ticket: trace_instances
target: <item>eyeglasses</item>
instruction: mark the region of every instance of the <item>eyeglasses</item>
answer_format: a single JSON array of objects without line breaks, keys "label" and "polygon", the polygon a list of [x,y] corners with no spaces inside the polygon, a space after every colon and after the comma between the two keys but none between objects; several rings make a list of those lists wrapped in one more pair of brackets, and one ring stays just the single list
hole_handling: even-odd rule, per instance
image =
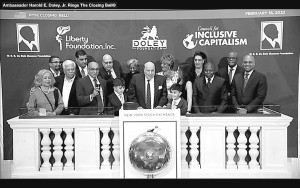
[{"label": "eyeglasses", "polygon": [[107,61],[109,62],[102,62],[105,64],[112,64],[114,62],[111,61]]},{"label": "eyeglasses", "polygon": [[237,57],[227,57],[227,59],[232,60],[237,59]]},{"label": "eyeglasses", "polygon": [[90,71],[99,71],[99,68],[89,68]]},{"label": "eyeglasses", "polygon": [[120,89],[120,90],[125,88],[125,86],[114,86],[118,89]]},{"label": "eyeglasses", "polygon": [[60,63],[60,61],[52,61],[54,62],[50,62],[53,63]]}]

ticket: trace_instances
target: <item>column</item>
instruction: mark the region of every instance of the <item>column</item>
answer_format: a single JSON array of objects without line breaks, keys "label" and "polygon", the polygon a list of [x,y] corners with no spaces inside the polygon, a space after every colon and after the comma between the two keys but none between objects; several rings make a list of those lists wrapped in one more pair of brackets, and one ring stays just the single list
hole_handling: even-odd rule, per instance
[{"label": "column", "polygon": [[226,168],[229,169],[237,169],[237,166],[235,160],[234,162],[234,157],[236,153],[235,148],[235,144],[236,140],[233,133],[236,129],[238,127],[226,127],[226,129],[228,132],[228,134],[226,140],[226,146],[227,150],[226,152],[228,160],[227,159]]},{"label": "column", "polygon": [[51,146],[51,141],[49,136],[50,132],[50,129],[40,129],[41,134],[42,132],[43,137],[41,141],[41,156],[43,160],[43,163],[40,168],[40,171],[50,171],[51,169],[51,162],[50,164],[49,160],[51,156],[50,148],[51,150],[50,144]]},{"label": "column", "polygon": [[72,159],[74,155],[74,145],[73,147],[74,141],[72,137],[73,130],[72,128],[68,129],[64,128],[63,130],[66,134],[66,137],[64,141],[65,147],[65,154],[64,152],[67,161],[64,166],[63,169],[66,170],[74,170],[74,164],[72,160]]}]

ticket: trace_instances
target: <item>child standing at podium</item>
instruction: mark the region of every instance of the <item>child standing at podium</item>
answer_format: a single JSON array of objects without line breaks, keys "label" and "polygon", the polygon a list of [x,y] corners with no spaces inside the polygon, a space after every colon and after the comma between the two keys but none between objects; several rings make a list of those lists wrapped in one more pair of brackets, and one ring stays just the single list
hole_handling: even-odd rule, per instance
[{"label": "child standing at podium", "polygon": [[182,86],[180,84],[176,83],[175,83],[170,87],[171,99],[169,104],[168,102],[168,107],[166,108],[173,109],[180,109],[180,114],[182,115],[186,115],[187,111],[187,101],[183,98],[181,97],[182,91]]}]

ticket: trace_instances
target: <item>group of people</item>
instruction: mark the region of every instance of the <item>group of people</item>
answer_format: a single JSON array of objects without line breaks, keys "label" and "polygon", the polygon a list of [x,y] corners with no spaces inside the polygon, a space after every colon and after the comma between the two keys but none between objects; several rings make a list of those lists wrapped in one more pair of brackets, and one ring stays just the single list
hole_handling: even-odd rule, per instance
[{"label": "group of people", "polygon": [[124,104],[128,102],[133,102],[137,104],[139,109],[174,109],[179,108],[181,115],[192,113],[238,113],[243,114],[256,112],[263,103],[267,93],[267,80],[265,75],[255,70],[255,58],[251,55],[244,56],[242,63],[243,67],[238,65],[238,56],[237,52],[229,52],[227,59],[227,64],[215,71],[215,67],[213,63],[207,60],[207,55],[203,52],[199,51],[195,52],[192,59],[178,65],[178,69],[174,69],[175,65],[175,58],[170,54],[163,55],[160,60],[161,68],[161,72],[156,72],[154,63],[150,61],[144,63],[144,71],[140,70],[140,62],[136,59],[131,59],[127,61],[128,73],[123,72],[121,64],[113,59],[111,55],[105,54],[102,58],[102,66],[91,56],[87,55],[84,50],[78,50],[75,54],[75,62],[69,59],[61,62],[59,57],[53,55],[49,59],[49,69],[42,69],[35,75],[34,86],[30,92],[29,102],[27,104],[28,111],[30,115],[89,115],[110,114],[119,115],[119,110],[124,108]]}]

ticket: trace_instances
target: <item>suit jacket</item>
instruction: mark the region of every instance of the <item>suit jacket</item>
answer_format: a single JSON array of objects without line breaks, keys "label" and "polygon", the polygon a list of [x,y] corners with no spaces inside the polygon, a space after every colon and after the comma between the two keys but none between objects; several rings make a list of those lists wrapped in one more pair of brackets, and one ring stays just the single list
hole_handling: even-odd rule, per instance
[{"label": "suit jacket", "polygon": [[[108,99],[108,105],[107,103],[108,111],[116,116],[119,116],[119,110],[121,109],[122,105],[122,104],[118,97],[115,93],[114,91],[113,93],[109,95],[107,101]],[[124,93],[124,102],[128,102],[128,97],[126,93]]]},{"label": "suit jacket", "polygon": [[[107,81],[107,95],[109,95],[114,92],[113,87],[113,78],[111,74],[109,76],[105,68],[102,66],[99,71],[99,76],[105,80]],[[122,70],[121,66],[119,62],[114,60],[113,63],[113,68],[117,78],[124,78],[124,74]]]},{"label": "suit jacket", "polygon": [[232,84],[231,94],[232,98],[232,101],[235,107],[244,107],[246,108],[248,112],[256,112],[257,109],[260,108],[267,95],[267,81],[266,76],[259,72],[255,70],[254,70],[248,80],[245,90],[243,92],[244,77],[244,73],[240,73],[234,77]]},{"label": "suit jacket", "polygon": [[[76,63],[75,71],[76,75],[80,78],[82,78],[82,76],[80,72],[80,70],[77,64]],[[92,62],[92,61],[95,62],[95,58],[94,60],[93,56],[89,55],[87,55],[87,63]]]},{"label": "suit jacket", "polygon": [[[180,110],[181,115],[186,115],[188,106],[187,101],[183,98],[181,96],[181,99],[179,103],[177,105],[177,109],[181,109]],[[170,101],[171,105],[173,101],[173,100],[172,98]]]},{"label": "suit jacket", "polygon": [[[75,77],[73,83],[71,87],[71,90],[69,96],[68,105],[68,109],[64,109],[61,115],[67,115],[71,113],[78,115],[79,114],[79,110],[77,98],[76,91],[76,82],[80,79],[79,77],[75,75]],[[55,86],[60,90],[61,94],[63,94],[63,87],[64,83],[65,75],[61,75],[55,78],[56,82],[54,85]]]},{"label": "suit jacket", "polygon": [[[85,76],[77,81],[76,86],[76,90],[78,105],[84,108],[81,108],[79,114],[82,115],[94,115],[98,114],[97,110],[98,104],[97,100],[99,100],[99,95],[98,97],[94,97],[92,101],[90,101],[90,94],[92,94],[94,90],[94,88],[93,84],[90,79],[89,76]],[[106,101],[106,81],[98,76],[99,77],[97,77],[99,81],[103,91],[103,106],[105,107],[107,106]]]},{"label": "suit jacket", "polygon": [[216,112],[221,113],[225,110],[227,103],[227,93],[225,79],[215,75],[210,87],[211,88],[208,87],[206,83],[205,76],[203,76],[198,79],[196,79],[193,85],[193,100],[194,111],[197,113],[201,112],[202,113],[209,113]]},{"label": "suit jacket", "polygon": [[[139,104],[142,108],[146,108],[146,104],[145,99],[146,99],[145,94],[145,76],[144,72],[139,74],[135,74],[133,75],[129,85],[128,94],[128,98],[130,102],[135,102]],[[159,75],[155,75],[154,78],[154,103],[153,107],[162,106],[166,105],[168,101],[167,98],[167,93],[166,80],[164,76]]]},{"label": "suit jacket", "polygon": [[275,42],[275,47],[273,48],[273,47],[267,39],[265,38],[262,42],[262,49],[268,49],[280,48],[280,46],[278,42]]},{"label": "suit jacket", "polygon": [[33,44],[33,46],[32,50],[26,45],[28,44],[24,44],[26,43],[22,40],[19,44],[19,50],[22,51],[38,51],[36,46]]},{"label": "suit jacket", "polygon": [[[76,64],[75,70],[75,74],[80,78],[82,78],[82,76],[78,65]],[[87,76],[87,75],[86,74],[86,76]]]},{"label": "suit jacket", "polygon": [[[219,76],[225,79],[226,87],[228,94],[228,104],[231,105],[232,105],[230,93],[231,92],[231,88],[232,84],[230,84],[229,76],[228,67],[227,65],[226,67],[224,67],[218,70],[215,75]],[[234,73],[233,77],[239,73],[243,72],[244,70],[244,68],[240,66],[237,66],[236,68],[235,75]]]}]

